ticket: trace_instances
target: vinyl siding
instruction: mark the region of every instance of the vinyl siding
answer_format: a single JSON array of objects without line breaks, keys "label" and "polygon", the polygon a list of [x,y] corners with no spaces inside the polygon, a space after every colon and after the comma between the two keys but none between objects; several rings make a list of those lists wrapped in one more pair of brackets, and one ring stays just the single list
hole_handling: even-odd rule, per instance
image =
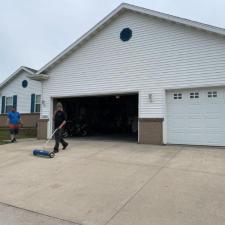
[{"label": "vinyl siding", "polygon": [[[28,74],[25,72],[21,72],[18,76],[9,83],[1,90],[0,101],[0,108],[2,103],[1,100],[1,96],[6,96],[6,97],[10,96],[17,95],[17,111],[21,113],[30,113],[31,101],[31,94],[33,93],[37,94],[41,94],[41,83],[36,81],[31,80],[25,76]],[[23,80],[27,80],[28,82],[28,86],[25,88],[22,87],[22,82]]]},{"label": "vinyl siding", "polygon": [[[130,12],[126,12],[108,24],[108,25],[75,51],[68,56],[61,62],[49,71],[50,79],[44,83],[43,87],[44,97],[46,103],[42,110],[42,116],[51,116],[50,109],[51,109],[50,102],[51,97],[106,94],[115,93],[139,92],[139,118],[159,118],[164,117],[165,107],[165,89],[169,88],[184,87],[192,85],[202,86],[218,84],[225,85],[225,38],[209,33],[151,17]],[[127,27],[131,28],[133,32],[133,37],[127,42],[122,42],[119,37],[122,29]],[[150,92],[154,101],[150,102],[148,98]]]}]

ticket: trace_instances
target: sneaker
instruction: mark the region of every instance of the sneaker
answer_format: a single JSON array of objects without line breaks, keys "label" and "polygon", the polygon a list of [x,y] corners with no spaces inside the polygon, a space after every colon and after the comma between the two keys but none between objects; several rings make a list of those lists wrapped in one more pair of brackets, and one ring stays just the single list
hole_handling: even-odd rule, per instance
[{"label": "sneaker", "polygon": [[63,146],[62,150],[65,150],[67,148],[68,144],[69,143],[65,143]]},{"label": "sneaker", "polygon": [[60,151],[58,149],[53,149],[55,150],[52,152],[57,153]]}]

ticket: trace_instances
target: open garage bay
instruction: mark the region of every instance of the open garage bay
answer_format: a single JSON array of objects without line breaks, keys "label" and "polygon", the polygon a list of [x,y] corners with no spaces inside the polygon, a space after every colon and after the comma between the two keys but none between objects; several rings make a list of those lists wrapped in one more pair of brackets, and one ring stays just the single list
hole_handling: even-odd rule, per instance
[{"label": "open garage bay", "polygon": [[65,111],[67,115],[68,119],[65,129],[66,131],[66,135],[72,137],[82,136],[89,137],[113,139],[121,139],[137,141],[138,135],[138,95],[136,94],[123,95],[117,94],[118,95],[100,96],[85,97],[63,98],[54,100],[54,104],[60,101],[63,105]]}]

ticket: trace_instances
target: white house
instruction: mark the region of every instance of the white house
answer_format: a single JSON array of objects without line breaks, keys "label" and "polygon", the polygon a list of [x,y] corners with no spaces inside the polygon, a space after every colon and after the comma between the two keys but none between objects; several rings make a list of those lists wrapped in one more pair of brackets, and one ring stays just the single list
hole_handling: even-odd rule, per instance
[{"label": "white house", "polygon": [[41,92],[42,90],[40,82],[29,79],[28,76],[33,76],[37,71],[33,69],[26,67],[22,66],[17,70],[6,80],[0,85],[0,100],[1,98],[0,105],[0,126],[6,126],[6,115],[10,110],[13,105],[17,110],[17,111],[21,113],[22,121],[25,127],[34,127],[37,123],[40,116],[40,106]]},{"label": "white house", "polygon": [[104,115],[100,115],[99,111],[105,110],[105,106],[112,111],[116,108],[116,114],[121,113],[121,118],[126,115],[132,119],[138,116],[138,143],[162,144],[160,143],[225,146],[225,30],[215,27],[165,14],[123,3],[94,27],[37,72],[33,79],[39,79],[46,78],[43,82],[41,116],[41,123],[39,131],[39,137],[45,128],[49,134],[52,130],[52,118],[55,101],[62,101],[72,118],[76,114],[76,110],[86,109],[90,115],[101,116],[97,119],[100,127]]}]

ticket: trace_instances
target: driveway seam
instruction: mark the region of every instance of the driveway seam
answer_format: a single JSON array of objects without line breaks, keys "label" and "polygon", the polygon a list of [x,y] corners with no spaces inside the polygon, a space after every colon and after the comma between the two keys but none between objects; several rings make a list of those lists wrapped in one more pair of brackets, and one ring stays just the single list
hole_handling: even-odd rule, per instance
[{"label": "driveway seam", "polygon": [[2,204],[4,206],[15,208],[21,210],[35,214],[44,216],[49,218],[56,219],[62,221],[71,223],[75,225],[83,225],[83,224],[79,222],[75,222],[73,221],[67,220],[53,216],[48,215],[43,213],[41,213],[31,210],[16,206],[6,203],[2,202],[0,202],[0,204]]},{"label": "driveway seam", "polygon": [[113,214],[110,218],[104,225],[106,225],[114,219],[122,210],[124,208],[137,196],[139,192],[143,190],[145,186],[151,182],[165,167],[170,161],[176,157],[176,156],[180,151],[181,150],[177,150],[177,151],[163,166],[159,168],[159,170],[144,183],[142,187],[137,190],[125,203],[125,204],[118,209],[116,213]]},{"label": "driveway seam", "polygon": [[122,209],[126,207],[137,195],[149,182],[150,184],[150,182],[153,178],[159,174],[159,172],[164,168],[162,167],[160,168],[159,169],[153,176],[152,176],[142,185],[143,186],[139,188],[125,203],[125,204],[118,209],[116,213],[113,214],[110,218],[104,225],[106,225],[111,221],[120,213]]},{"label": "driveway seam", "polygon": [[172,155],[170,159],[167,160],[162,167],[165,168],[167,164],[175,158],[181,151],[180,148],[179,150],[175,150],[177,151]]}]

